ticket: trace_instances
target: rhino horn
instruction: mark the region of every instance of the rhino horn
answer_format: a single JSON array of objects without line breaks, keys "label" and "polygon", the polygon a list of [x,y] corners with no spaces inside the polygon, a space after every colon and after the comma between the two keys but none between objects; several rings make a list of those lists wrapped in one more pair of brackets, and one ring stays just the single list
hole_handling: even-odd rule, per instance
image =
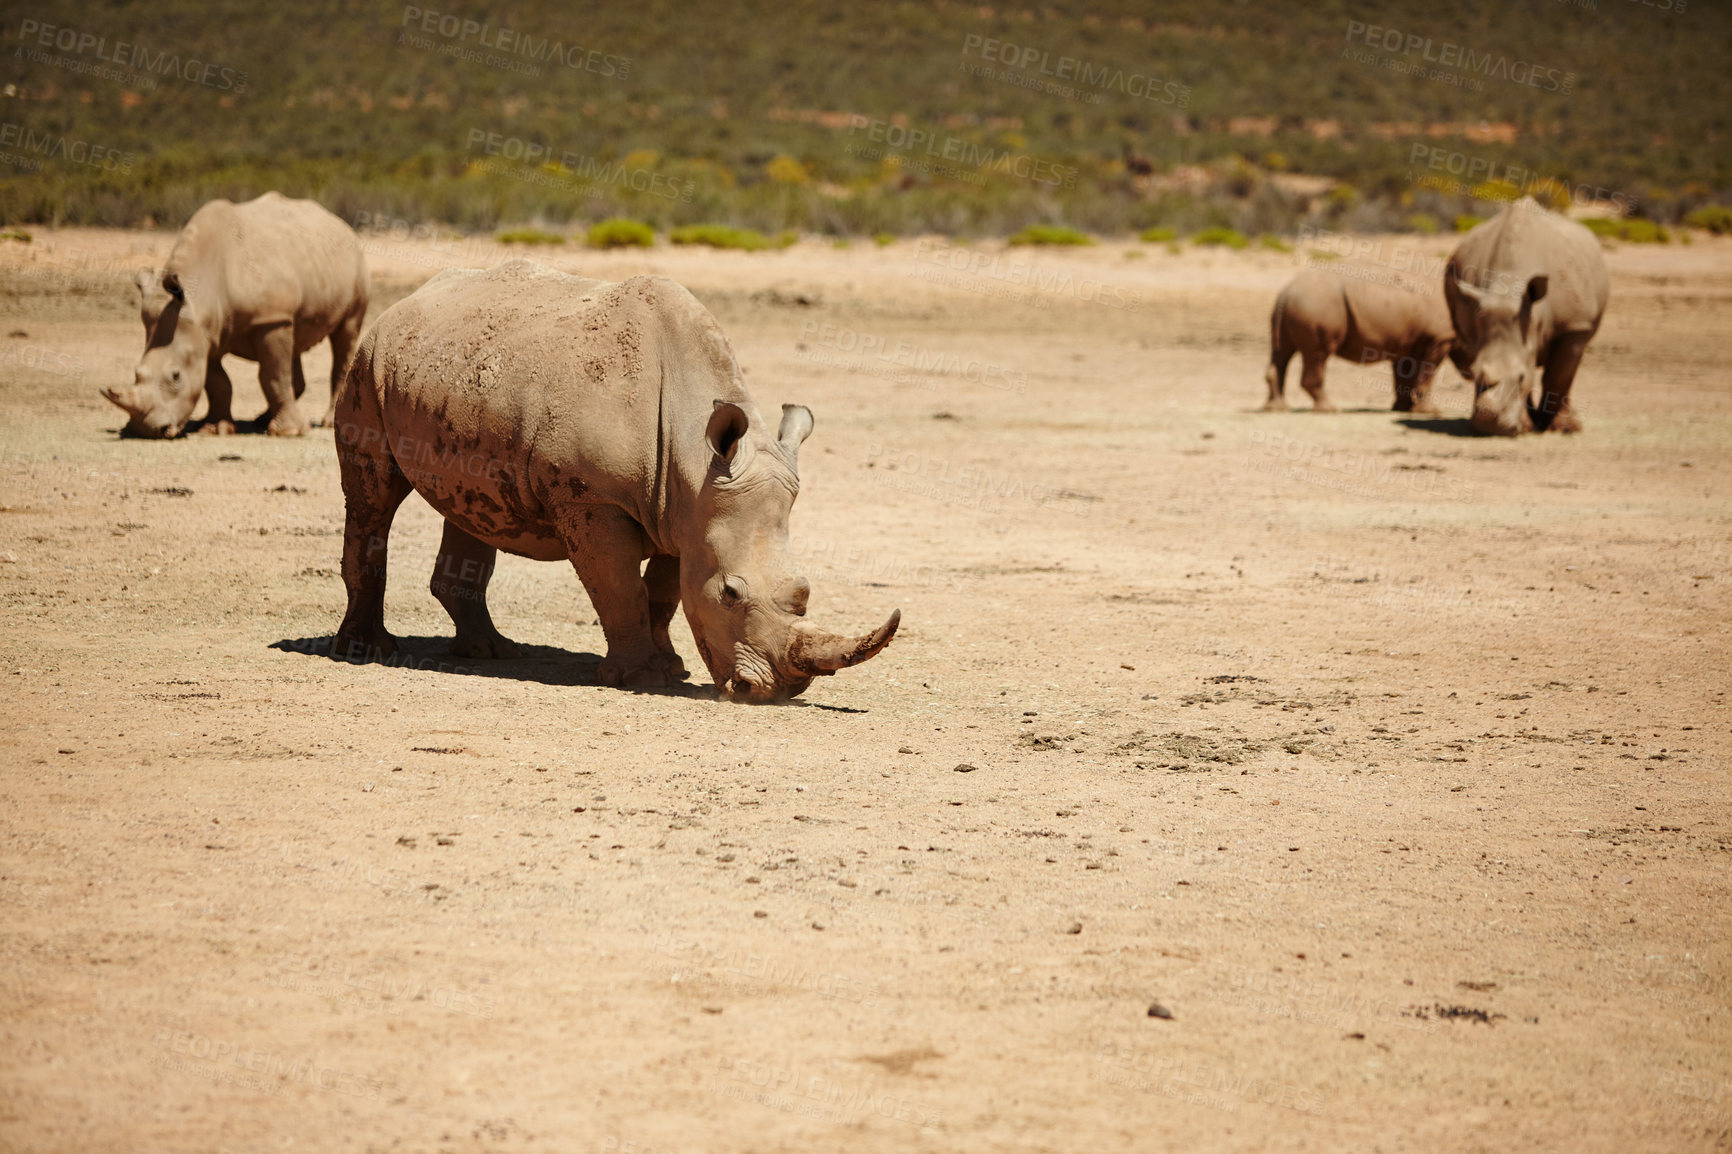
[{"label": "rhino horn", "polygon": [[135,403],[132,391],[122,392],[111,387],[106,387],[101,390],[102,395],[113,404],[121,408],[134,418],[141,417],[146,412],[146,408]]},{"label": "rhino horn", "polygon": [[899,626],[901,611],[897,609],[893,611],[886,623],[876,631],[858,638],[850,638],[828,633],[802,623],[796,626],[788,655],[788,662],[805,676],[827,675],[865,661],[875,655],[888,644]]}]

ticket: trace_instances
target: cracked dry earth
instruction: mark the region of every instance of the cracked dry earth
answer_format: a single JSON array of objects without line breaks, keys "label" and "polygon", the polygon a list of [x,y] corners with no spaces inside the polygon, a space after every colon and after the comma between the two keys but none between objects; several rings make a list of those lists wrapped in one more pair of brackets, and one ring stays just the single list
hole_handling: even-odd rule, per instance
[{"label": "cracked dry earth", "polygon": [[[1727,815],[1731,241],[1610,252],[1614,301],[1577,384],[1586,433],[1495,442],[1462,436],[1468,390],[1445,368],[1439,422],[1390,415],[1386,373],[1333,364],[1340,416],[1259,414],[1267,307],[1295,266],[1277,254],[1009,254],[1044,271],[1040,290],[986,272],[929,280],[930,248],[554,255],[558,266],[611,277],[658,270],[693,286],[729,331],[762,408],[798,399],[818,414],[792,530],[822,624],[863,630],[900,605],[905,625],[886,653],[778,708],[596,687],[601,634],[570,568],[505,558],[494,580],[494,618],[531,656],[484,664],[448,657],[449,623],[425,590],[439,524],[414,497],[398,517],[387,617],[415,667],[337,666],[316,653],[339,620],[341,500],[330,435],[125,441],[97,388],[128,373],[139,346],[130,270],[165,253],[169,235],[62,231],[0,249],[4,791],[0,800],[0,1144],[12,1151],[279,1151],[1714,1150],[1732,1143],[1732,819]],[[447,262],[499,259],[489,243],[371,243],[378,308]],[[252,366],[231,362],[241,415],[263,409]],[[324,401],[324,350],[308,357],[315,411]]]}]

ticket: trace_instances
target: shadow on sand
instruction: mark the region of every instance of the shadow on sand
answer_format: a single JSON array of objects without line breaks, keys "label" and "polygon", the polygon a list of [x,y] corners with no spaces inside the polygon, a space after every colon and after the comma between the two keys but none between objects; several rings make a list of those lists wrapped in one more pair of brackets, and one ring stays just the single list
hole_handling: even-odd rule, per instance
[{"label": "shadow on sand", "polygon": [[[503,679],[566,687],[603,687],[597,675],[602,656],[553,646],[520,643],[525,655],[511,659],[476,659],[457,657],[450,652],[451,638],[420,636],[396,636],[398,651],[389,657],[345,664],[373,665],[462,676]],[[715,700],[718,695],[714,685],[686,683],[666,688],[623,687],[620,691],[639,695]],[[333,636],[281,639],[267,646],[274,650],[329,660]],[[780,705],[845,713],[864,713],[868,710],[793,699]]]},{"label": "shadow on sand", "polygon": [[1409,429],[1454,437],[1484,439],[1483,435],[1476,432],[1468,418],[1442,418],[1406,417],[1400,419],[1397,423]]}]

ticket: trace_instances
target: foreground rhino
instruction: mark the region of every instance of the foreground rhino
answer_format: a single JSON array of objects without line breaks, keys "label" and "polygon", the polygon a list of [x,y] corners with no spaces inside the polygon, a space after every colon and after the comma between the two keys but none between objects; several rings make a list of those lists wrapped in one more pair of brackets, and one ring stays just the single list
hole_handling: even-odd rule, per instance
[{"label": "foreground rhino", "polygon": [[1265,411],[1287,410],[1284,391],[1287,366],[1295,352],[1302,357],[1302,386],[1312,398],[1316,412],[1333,412],[1336,408],[1324,392],[1325,366],[1331,354],[1365,364],[1386,360],[1393,362],[1395,394],[1394,411],[1435,413],[1430,397],[1431,380],[1441,360],[1449,353],[1454,333],[1446,303],[1436,289],[1383,283],[1342,276],[1330,271],[1305,269],[1280,292],[1271,316],[1271,354],[1265,377],[1269,392]]},{"label": "foreground rhino", "polygon": [[364,340],[338,395],[336,435],[347,515],[342,569],[350,601],[331,653],[351,660],[390,655],[396,647],[383,622],[387,536],[396,509],[413,488],[447,519],[431,587],[456,624],[455,654],[472,657],[511,657],[518,649],[495,629],[484,599],[498,549],[539,560],[570,560],[594,605],[608,643],[600,678],[609,684],[666,685],[687,674],[669,639],[669,622],[682,602],[700,653],[717,686],[741,701],[791,698],[817,677],[868,659],[888,644],[900,620],[899,610],[878,631],[855,640],[824,633],[803,620],[810,588],[787,554],[787,521],[798,487],[796,452],[814,424],[807,408],[788,404],[773,438],[745,389],[740,369],[715,319],[682,287],[662,277],[638,277],[616,284],[573,277],[519,259],[489,271],[447,270],[383,314]]},{"label": "foreground rhino", "polygon": [[[1583,226],[1550,212],[1525,196],[1467,233],[1444,270],[1444,289],[1459,340],[1452,357],[1476,389],[1471,426],[1480,433],[1512,436],[1526,431],[1580,431],[1581,423],[1569,404],[1570,389],[1585,349],[1597,331],[1608,300],[1609,276],[1597,239]],[[1543,386],[1543,398],[1537,407],[1531,402],[1535,380]]]},{"label": "foreground rhino", "polygon": [[130,389],[103,389],[104,396],[129,414],[129,434],[168,438],[181,433],[203,392],[210,403],[203,432],[233,433],[232,385],[220,362],[227,353],[259,363],[269,434],[300,435],[310,427],[297,403],[306,386],[299,354],[328,337],[332,346],[332,397],[358,338],[368,305],[368,274],[358,240],[347,224],[310,200],[291,200],[272,191],[242,205],[219,199],[202,206],[183,229],[161,273],[141,269],[136,279],[147,343]]}]

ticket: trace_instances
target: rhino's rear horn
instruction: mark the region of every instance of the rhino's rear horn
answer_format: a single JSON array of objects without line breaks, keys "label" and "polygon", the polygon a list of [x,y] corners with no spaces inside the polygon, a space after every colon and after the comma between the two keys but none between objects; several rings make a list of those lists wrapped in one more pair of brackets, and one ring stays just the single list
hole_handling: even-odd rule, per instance
[{"label": "rhino's rear horn", "polygon": [[814,426],[814,419],[810,410],[802,405],[784,403],[782,407],[783,412],[777,439],[787,458],[790,466],[797,474],[797,459],[799,447],[810,434]]},{"label": "rhino's rear horn", "polygon": [[789,663],[805,676],[827,675],[868,660],[884,648],[894,636],[900,621],[900,609],[893,611],[886,623],[873,633],[854,639],[824,632],[802,622],[796,625],[788,656]]}]

